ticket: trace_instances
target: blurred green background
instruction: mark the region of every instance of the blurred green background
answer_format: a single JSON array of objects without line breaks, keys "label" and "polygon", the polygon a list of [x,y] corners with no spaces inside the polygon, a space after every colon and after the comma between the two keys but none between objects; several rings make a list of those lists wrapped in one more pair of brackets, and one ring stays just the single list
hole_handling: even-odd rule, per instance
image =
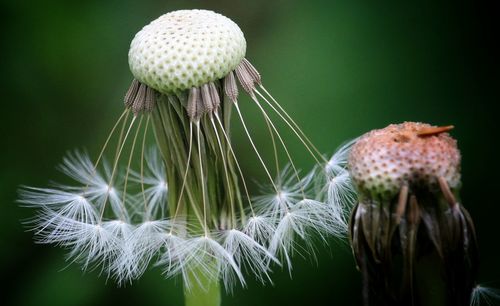
[{"label": "blurred green background", "polygon": [[[248,39],[247,56],[261,72],[265,84],[297,120],[321,151],[329,154],[340,144],[369,130],[404,121],[422,121],[434,124],[454,124],[457,128],[451,133],[458,139],[463,155],[463,180],[462,201],[474,218],[478,231],[481,254],[481,280],[500,288],[499,215],[497,126],[499,117],[494,105],[498,103],[498,54],[491,48],[498,37],[493,31],[497,11],[476,2],[442,1],[374,1],[367,3],[355,1],[235,1],[134,1],[130,0],[92,1],[2,1],[0,5],[1,38],[0,59],[1,81],[0,262],[2,282],[0,300],[1,305],[112,305],[121,303],[148,305],[181,305],[181,287],[178,282],[163,279],[158,269],[152,269],[132,285],[121,288],[94,272],[82,273],[77,265],[66,266],[63,249],[33,243],[31,234],[24,231],[21,221],[34,213],[15,204],[19,184],[46,186],[50,180],[60,181],[65,179],[55,168],[67,150],[85,147],[94,157],[123,107],[121,101],[131,79],[127,61],[128,46],[135,33],[144,25],[165,12],[182,8],[209,8],[224,14],[239,24]],[[238,288],[232,296],[226,296],[223,305],[360,305],[360,280],[348,246],[344,241],[332,240],[329,247],[318,246],[318,260],[296,257],[292,280],[285,271],[273,274],[274,286],[263,286],[250,281],[248,289]],[[305,153],[296,157],[301,167],[308,169],[314,164]],[[293,152],[306,152],[291,135],[287,135]],[[261,142],[266,141],[265,130],[259,125],[253,129]],[[253,172],[255,160],[242,160],[246,171]],[[235,142],[245,142],[242,133],[234,133]]]}]

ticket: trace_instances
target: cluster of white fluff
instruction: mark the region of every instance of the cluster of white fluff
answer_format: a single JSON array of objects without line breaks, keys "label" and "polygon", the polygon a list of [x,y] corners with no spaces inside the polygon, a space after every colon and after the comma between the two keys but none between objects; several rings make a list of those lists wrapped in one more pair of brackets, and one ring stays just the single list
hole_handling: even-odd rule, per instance
[{"label": "cluster of white fluff", "polygon": [[358,139],[353,139],[339,147],[326,164],[321,167],[318,166],[316,170],[317,176],[316,188],[315,192],[318,196],[320,201],[326,203],[333,210],[333,214],[338,217],[339,225],[345,233],[347,232],[349,220],[349,215],[357,200],[356,191],[351,177],[347,168],[349,152],[352,146]]},{"label": "cluster of white fluff", "polygon": [[500,290],[493,288],[487,287],[480,285],[476,285],[476,286],[473,290],[471,297],[471,306],[475,306],[486,305],[490,306],[497,305],[498,302],[500,302]]},{"label": "cluster of white fluff", "polygon": [[[81,263],[83,269],[99,269],[103,274],[115,278],[118,283],[128,282],[140,277],[153,261],[162,268],[166,277],[182,275],[187,287],[196,275],[202,274],[205,279],[222,280],[229,290],[237,281],[245,285],[244,274],[251,274],[262,282],[270,281],[271,264],[285,265],[291,270],[291,257],[297,247],[297,237],[310,246],[312,234],[324,238],[328,235],[342,236],[346,230],[344,207],[352,201],[352,188],[345,174],[345,148],[334,155],[323,170],[318,173],[317,169],[297,182],[288,166],[276,179],[274,192],[252,199],[254,207],[245,219],[240,220],[241,228],[223,229],[212,229],[207,233],[191,229],[185,218],[170,218],[167,213],[167,200],[168,186],[166,180],[165,167],[159,153],[155,150],[150,150],[146,157],[146,168],[143,175],[135,171],[118,171],[115,179],[110,168],[106,163],[98,170],[84,153],[69,154],[64,160],[60,170],[77,182],[78,186],[55,185],[51,188],[23,187],[20,194],[20,203],[38,209],[38,215],[28,222],[40,243],[56,244],[68,249],[68,260]],[[125,172],[131,173],[126,192],[136,194],[123,194]],[[319,183],[321,192],[316,191]]]}]

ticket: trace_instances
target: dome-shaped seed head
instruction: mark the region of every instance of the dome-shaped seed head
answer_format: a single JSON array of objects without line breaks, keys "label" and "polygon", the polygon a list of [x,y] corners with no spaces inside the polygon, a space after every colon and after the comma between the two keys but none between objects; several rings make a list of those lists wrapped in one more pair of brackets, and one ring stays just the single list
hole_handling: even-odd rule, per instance
[{"label": "dome-shaped seed head", "polygon": [[456,141],[445,132],[451,127],[436,127],[422,123],[406,122],[402,124],[389,125],[385,128],[368,132],[359,139],[352,148],[349,158],[349,167],[351,175],[361,192],[366,192],[370,194],[393,195],[397,194],[404,183],[413,186],[421,185],[427,187],[437,186],[439,177],[443,177],[451,189],[460,185],[460,153],[457,148]]},{"label": "dome-shaped seed head", "polygon": [[138,32],[131,43],[129,54],[129,64],[132,73],[137,80],[165,94],[200,86],[207,83],[224,77],[231,71],[235,69],[245,56],[246,48],[246,42],[243,34],[238,25],[226,17],[214,12],[205,10],[179,10],[162,15]]}]

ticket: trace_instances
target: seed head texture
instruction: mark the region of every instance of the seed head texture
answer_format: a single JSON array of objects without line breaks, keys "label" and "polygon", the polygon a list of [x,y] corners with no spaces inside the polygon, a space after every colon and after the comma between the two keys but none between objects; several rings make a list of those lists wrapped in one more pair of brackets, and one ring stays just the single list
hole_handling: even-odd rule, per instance
[{"label": "seed head texture", "polygon": [[129,52],[129,63],[132,73],[136,79],[162,93],[166,94],[201,86],[206,83],[221,79],[237,67],[244,57],[246,50],[246,42],[243,34],[238,25],[226,17],[214,12],[205,10],[180,10],[165,14],[153,21],[138,32],[132,41]]},{"label": "seed head texture", "polygon": [[349,159],[349,167],[353,178],[359,189],[364,192],[395,195],[404,183],[413,184],[423,184],[427,186],[436,186],[438,177],[443,177],[451,188],[459,187],[460,181],[460,154],[457,148],[456,141],[443,131],[435,134],[427,132],[438,128],[422,123],[407,122],[400,124],[394,124],[382,129],[371,131],[361,137],[353,147]]}]

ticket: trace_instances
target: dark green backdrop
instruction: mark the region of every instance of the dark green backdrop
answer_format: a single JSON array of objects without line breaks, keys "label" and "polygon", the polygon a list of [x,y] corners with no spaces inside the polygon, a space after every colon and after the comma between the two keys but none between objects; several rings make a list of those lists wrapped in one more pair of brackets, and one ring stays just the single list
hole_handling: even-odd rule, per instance
[{"label": "dark green backdrop", "polygon": [[[494,105],[499,103],[497,54],[491,48],[498,38],[492,30],[496,17],[491,9],[474,2],[440,1],[373,1],[369,3],[354,1],[167,1],[114,0],[110,1],[68,1],[58,0],[36,1],[2,0],[0,8],[1,41],[0,54],[1,85],[0,216],[0,265],[2,281],[0,303],[6,305],[114,305],[120,303],[148,305],[179,305],[181,296],[178,283],[162,279],[159,269],[148,271],[143,278],[132,285],[121,288],[94,273],[82,273],[77,265],[65,266],[63,249],[34,244],[30,233],[25,233],[20,221],[34,212],[16,205],[16,188],[21,184],[44,186],[51,180],[64,180],[55,168],[67,150],[86,147],[94,157],[122,108],[122,97],[131,79],[127,63],[128,46],[134,34],[151,20],[168,11],[181,8],[208,8],[220,12],[236,21],[245,33],[248,44],[247,56],[262,73],[265,84],[292,114],[323,152],[330,153],[342,142],[372,129],[407,120],[456,125],[453,135],[458,139],[463,155],[463,201],[476,222],[481,251],[481,280],[500,287],[500,272],[498,244],[500,231],[499,175],[497,143],[497,124],[500,119]],[[320,247],[317,261],[296,257],[292,280],[285,271],[274,273],[274,286],[263,287],[251,282],[248,289],[237,289],[233,296],[225,298],[225,305],[360,305],[360,280],[346,242],[333,240],[328,248]],[[313,162],[304,154],[298,158],[301,167],[310,168]],[[293,152],[305,152],[292,137],[288,137]],[[244,168],[252,172],[254,160],[244,160]],[[253,127],[264,141],[265,131],[260,127]],[[235,133],[235,141],[243,143],[242,133]]]}]

